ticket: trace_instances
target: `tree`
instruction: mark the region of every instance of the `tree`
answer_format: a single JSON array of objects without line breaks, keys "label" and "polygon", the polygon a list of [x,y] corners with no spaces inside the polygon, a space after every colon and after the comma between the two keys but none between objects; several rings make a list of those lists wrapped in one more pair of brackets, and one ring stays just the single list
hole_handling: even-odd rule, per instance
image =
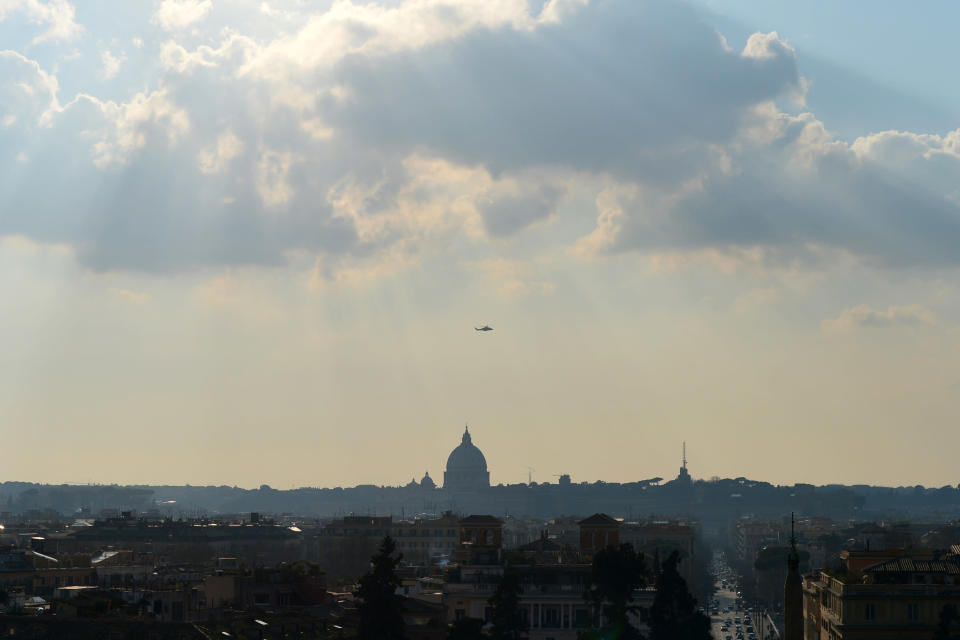
[{"label": "tree", "polygon": [[956,622],[960,622],[960,615],[955,605],[943,605],[940,612],[938,624],[934,636],[934,640],[954,640],[960,637],[958,634],[951,634],[951,629]]},{"label": "tree", "polygon": [[403,555],[394,556],[395,544],[390,536],[386,536],[376,554],[372,557],[370,570],[360,580],[355,595],[360,601],[358,606],[359,620],[358,637],[362,640],[402,640],[404,633],[404,624],[401,607],[401,599],[396,592],[401,583],[396,573],[396,568]]},{"label": "tree", "polygon": [[514,572],[508,569],[501,578],[496,589],[488,601],[491,608],[491,624],[490,635],[493,640],[521,640],[526,637],[527,625],[521,613],[520,598],[522,591],[520,577]]},{"label": "tree", "polygon": [[710,619],[696,609],[696,599],[690,594],[685,581],[677,570],[680,554],[674,550],[663,563],[656,581],[656,594],[650,610],[648,619],[651,635],[650,640],[711,640]]},{"label": "tree", "polygon": [[591,604],[595,620],[603,621],[598,635],[604,638],[615,637],[625,640],[642,640],[643,636],[630,622],[630,616],[639,614],[639,607],[633,604],[633,592],[646,586],[647,567],[644,555],[636,552],[630,544],[623,544],[618,547],[610,546],[594,555],[590,583],[584,598]]},{"label": "tree", "polygon": [[483,619],[467,617],[463,617],[456,621],[450,628],[447,636],[447,640],[483,640],[484,636],[482,630],[484,623]]}]

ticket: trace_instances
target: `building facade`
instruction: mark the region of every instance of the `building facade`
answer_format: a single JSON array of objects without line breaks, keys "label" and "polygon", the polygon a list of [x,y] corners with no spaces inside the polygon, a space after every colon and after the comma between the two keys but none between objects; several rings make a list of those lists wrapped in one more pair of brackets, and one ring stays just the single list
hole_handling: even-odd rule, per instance
[{"label": "building facade", "polygon": [[[506,553],[501,547],[501,521],[491,516],[470,516],[461,521],[461,546],[454,555],[455,564],[447,570],[443,587],[443,600],[449,624],[466,617],[489,621],[491,613],[489,602],[507,566],[520,577],[522,591],[520,599],[522,615],[528,627],[526,637],[530,640],[576,640],[582,631],[593,628],[595,621],[584,595],[591,581],[592,557],[601,543],[616,544],[618,521],[601,513],[581,521],[581,547],[566,547],[545,537]],[[652,603],[653,590],[635,592],[633,603],[646,608]],[[642,627],[641,619],[635,618],[634,625]]]},{"label": "building facade", "polygon": [[449,556],[458,545],[458,518],[449,513],[437,518],[418,518],[410,520],[395,520],[390,516],[348,516],[328,523],[321,528],[313,539],[311,555],[335,576],[355,577],[365,571],[369,563],[369,559],[380,545],[384,537],[388,535],[394,539],[398,552],[402,553],[407,563],[428,566],[441,556]]},{"label": "building facade", "polygon": [[803,584],[803,614],[804,636],[805,640],[928,640],[933,639],[943,606],[950,605],[960,608],[960,563],[953,559],[923,559],[900,555],[857,570],[846,565],[839,571],[823,571],[805,577]]}]

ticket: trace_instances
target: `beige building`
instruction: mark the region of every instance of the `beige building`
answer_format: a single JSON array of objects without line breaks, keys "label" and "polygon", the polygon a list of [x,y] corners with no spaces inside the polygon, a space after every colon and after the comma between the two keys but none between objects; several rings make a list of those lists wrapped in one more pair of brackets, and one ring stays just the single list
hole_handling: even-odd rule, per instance
[{"label": "beige building", "polygon": [[[521,577],[522,591],[520,601],[530,640],[576,640],[581,632],[593,626],[592,613],[583,595],[591,579],[592,554],[604,544],[617,544],[618,522],[601,513],[580,521],[580,546],[572,548],[544,537],[521,547],[505,552],[501,546],[501,520],[491,516],[474,515],[461,520],[461,546],[453,556],[456,564],[447,571],[443,588],[443,599],[448,623],[467,617],[489,621],[490,612],[489,600],[503,575],[506,555],[511,557],[510,567]],[[633,603],[647,608],[652,601],[654,591],[646,590],[635,594]],[[638,618],[634,623],[640,628],[641,623]]]},{"label": "beige building", "polygon": [[366,571],[370,558],[387,535],[393,538],[398,552],[402,553],[405,562],[415,565],[429,566],[438,557],[451,555],[458,543],[458,517],[448,514],[441,517],[407,520],[395,520],[389,516],[349,516],[331,522],[322,527],[312,541],[314,549],[312,558],[320,562],[333,575],[343,575],[355,577]]},{"label": "beige building", "polygon": [[902,550],[897,550],[886,559],[858,568],[863,558],[846,555],[843,570],[822,572],[804,577],[803,588],[804,639],[811,640],[929,640],[933,637],[944,605],[960,606],[960,564],[954,558],[936,559],[929,553],[902,556]]}]

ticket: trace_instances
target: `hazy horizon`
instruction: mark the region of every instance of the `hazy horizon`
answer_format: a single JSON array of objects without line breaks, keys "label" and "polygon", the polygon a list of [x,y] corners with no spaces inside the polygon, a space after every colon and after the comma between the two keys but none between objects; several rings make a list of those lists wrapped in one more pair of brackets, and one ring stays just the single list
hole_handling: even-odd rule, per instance
[{"label": "hazy horizon", "polygon": [[886,0],[864,8],[821,1],[786,7],[755,0],[673,2],[658,0],[162,0],[119,7],[61,0],[0,0],[0,422],[4,434],[3,479],[38,482],[306,487],[403,484],[428,472],[438,482],[467,422],[495,483],[544,482],[568,472],[575,482],[675,478],[684,439],[693,477],[743,477],[775,483],[957,486],[960,404],[960,84],[951,81],[960,46],[951,33],[960,5],[938,1],[922,10]]}]

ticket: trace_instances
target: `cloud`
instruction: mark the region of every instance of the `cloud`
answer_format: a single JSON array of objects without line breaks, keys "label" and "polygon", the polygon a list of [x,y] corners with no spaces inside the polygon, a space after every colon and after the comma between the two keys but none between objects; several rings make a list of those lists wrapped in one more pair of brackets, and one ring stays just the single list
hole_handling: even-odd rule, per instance
[{"label": "cloud", "polygon": [[89,96],[80,96],[77,100],[86,100],[98,107],[106,123],[99,140],[93,146],[94,161],[97,166],[106,167],[128,162],[134,153],[146,146],[149,139],[167,141],[170,145],[190,129],[189,114],[170,100],[166,90],[161,89],[148,94],[144,93],[137,94],[131,102],[118,104],[111,101],[103,102]]},{"label": "cloud", "polygon": [[258,166],[257,190],[265,206],[272,208],[283,206],[293,198],[293,190],[288,180],[290,170],[297,158],[289,152],[266,151],[261,156]]},{"label": "cloud", "polygon": [[244,66],[243,73],[261,77],[276,78],[293,73],[332,68],[345,58],[358,54],[368,57],[384,57],[404,51],[421,49],[440,42],[455,40],[475,30],[508,27],[528,30],[538,25],[538,18],[530,13],[525,3],[511,0],[410,0],[389,6],[377,3],[360,3],[349,0],[335,0],[328,10],[311,16],[295,34],[279,38],[258,50],[256,55]]},{"label": "cloud", "polygon": [[29,130],[38,125],[42,116],[49,111],[59,108],[58,98],[59,84],[55,76],[44,71],[37,62],[17,52],[8,50],[0,50],[0,127],[11,128],[15,125],[22,130]]},{"label": "cloud", "polygon": [[499,295],[506,298],[521,297],[535,295],[552,295],[556,289],[556,284],[538,275],[536,267],[532,264],[520,261],[499,258],[480,262],[477,266],[485,284]]},{"label": "cloud", "polygon": [[119,299],[135,304],[143,304],[150,301],[151,297],[149,294],[139,293],[125,289],[112,287],[107,291],[113,296]]},{"label": "cloud", "polygon": [[243,64],[258,47],[252,39],[232,32],[218,47],[212,47],[208,45],[202,45],[191,51],[174,40],[168,40],[161,46],[160,61],[164,69],[178,73],[188,75],[201,68],[214,68],[232,62],[238,65]]},{"label": "cloud", "polygon": [[50,42],[71,40],[83,32],[83,27],[75,21],[76,9],[68,0],[50,0],[46,3],[39,0],[1,0],[0,5],[0,22],[4,21],[10,13],[19,12],[26,16],[30,22],[44,26],[45,30],[34,37],[32,42],[36,44]]},{"label": "cloud", "polygon": [[848,331],[859,328],[882,328],[898,326],[931,325],[936,323],[936,316],[931,310],[921,305],[891,306],[884,310],[877,310],[865,305],[859,305],[845,310],[837,317],[824,320],[823,328],[828,331]]},{"label": "cloud", "polygon": [[219,135],[215,144],[201,152],[198,159],[198,165],[202,173],[219,173],[226,169],[230,160],[240,155],[244,148],[244,143],[229,129]]},{"label": "cloud", "polygon": [[112,79],[117,75],[126,57],[122,51],[118,56],[114,56],[108,49],[101,52],[101,61],[103,65],[102,76],[105,79]]},{"label": "cloud", "polygon": [[459,37],[385,55],[348,55],[333,71],[336,84],[349,90],[350,101],[326,100],[323,105],[329,125],[356,144],[404,153],[419,147],[462,163],[482,163],[495,173],[549,164],[593,172],[607,172],[624,178],[662,182],[686,178],[711,159],[710,146],[731,139],[749,108],[799,86],[794,54],[786,45],[754,45],[770,55],[731,52],[693,10],[678,3],[609,1],[578,10],[562,23],[539,23],[528,29],[507,28],[474,30]]},{"label": "cloud", "polygon": [[549,184],[542,184],[522,193],[508,194],[498,198],[492,198],[482,204],[480,208],[486,229],[490,235],[500,237],[509,236],[521,229],[535,222],[546,218],[554,212],[565,190]]},{"label": "cloud", "polygon": [[204,19],[214,6],[212,0],[161,0],[153,17],[154,22],[167,31],[171,31],[183,29]]},{"label": "cloud", "polygon": [[[211,0],[156,3],[155,24],[170,31],[159,46],[159,66],[143,84],[106,98],[85,86],[61,107],[57,77],[17,52],[0,53],[0,167],[8,170],[21,152],[31,160],[18,167],[22,188],[9,186],[0,231],[75,245],[79,261],[91,269],[175,272],[200,268],[287,264],[295,256],[333,280],[337,269],[379,274],[455,248],[476,255],[527,243],[543,250],[571,249],[583,258],[635,252],[657,259],[664,268],[694,259],[757,268],[842,254],[884,267],[956,265],[960,260],[958,133],[938,136],[886,131],[849,143],[836,139],[814,114],[784,112],[804,89],[794,49],[775,32],[753,34],[739,51],[727,45],[696,7],[666,0],[553,0],[545,5],[521,0],[399,0],[388,2],[335,1],[322,11],[296,2],[270,4],[270,11],[295,12],[303,18],[278,24],[257,6],[237,7],[234,26],[215,25]],[[110,54],[103,71],[114,73],[123,54]],[[536,273],[518,280],[540,281]]]},{"label": "cloud", "polygon": [[645,185],[598,207],[597,228],[581,241],[581,247],[602,253],[633,251],[699,251],[705,249],[734,252],[761,247],[776,251],[782,260],[812,259],[830,252],[848,253],[876,266],[955,266],[960,263],[960,208],[954,196],[960,175],[954,132],[943,137],[880,133],[847,143],[831,137],[823,124],[810,114],[790,117],[775,110],[758,109],[747,124],[741,142],[727,148],[726,159],[680,187]]}]

